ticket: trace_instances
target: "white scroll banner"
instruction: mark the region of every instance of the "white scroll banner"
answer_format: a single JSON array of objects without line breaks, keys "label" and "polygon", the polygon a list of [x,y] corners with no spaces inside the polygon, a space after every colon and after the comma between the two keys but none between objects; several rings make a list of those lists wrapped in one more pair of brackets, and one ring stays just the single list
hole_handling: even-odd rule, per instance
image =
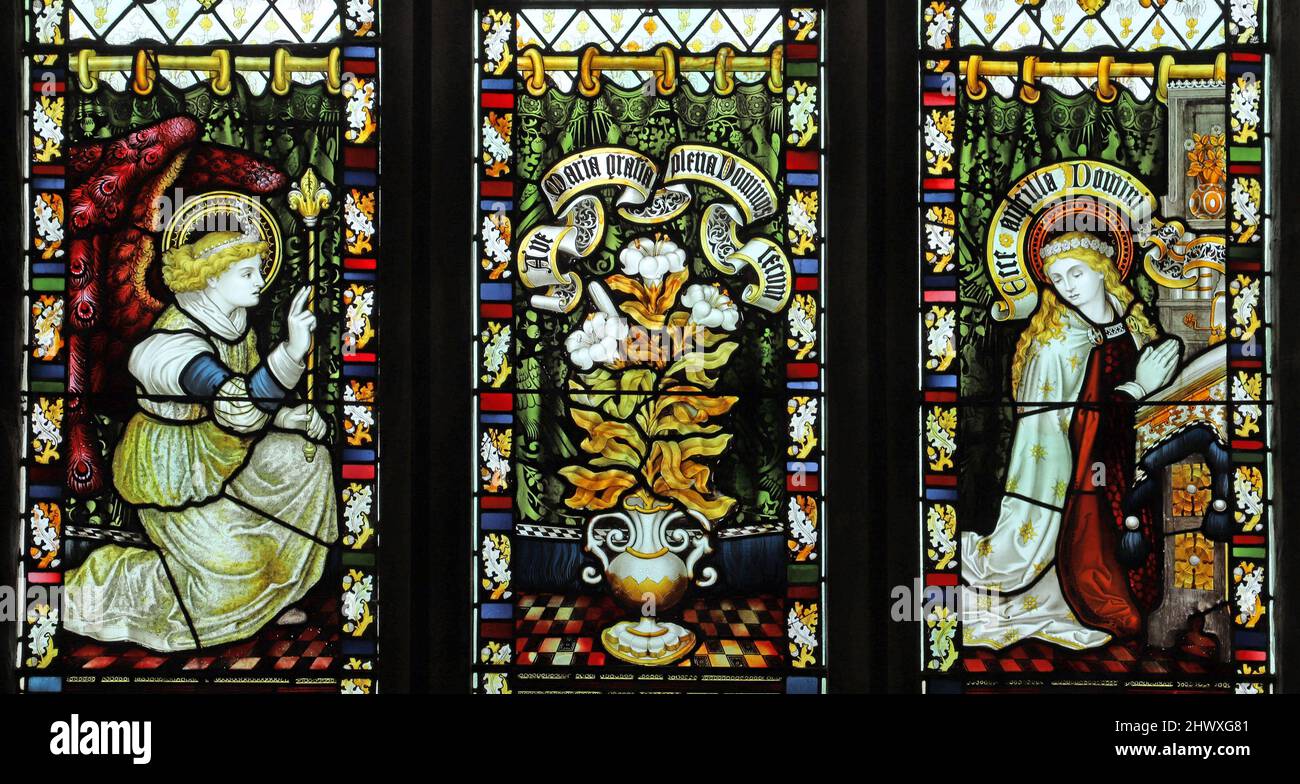
[{"label": "white scroll banner", "polygon": [[738,274],[746,265],[756,271],[758,282],[747,286],[742,295],[743,302],[773,313],[780,312],[788,303],[791,292],[791,266],[781,247],[770,239],[759,237],[742,242],[737,235],[737,228],[743,225],[740,215],[732,204],[716,202],[707,206],[700,224],[700,241],[706,257],[714,267],[730,275]]},{"label": "white scroll banner", "polygon": [[[704,208],[699,230],[700,244],[708,261],[718,270],[729,275],[738,275],[746,266],[754,270],[758,281],[746,287],[741,299],[746,303],[773,313],[781,311],[788,304],[791,292],[791,269],[789,261],[780,245],[764,236],[742,241],[737,229],[775,214],[777,207],[777,195],[769,179],[753,164],[725,150],[705,145],[684,144],[670,149],[664,180],[667,189],[679,188],[685,191],[685,182],[691,181],[704,184],[727,195],[730,202],[714,202]],[[624,216],[635,219],[624,210]]]},{"label": "white scroll banner", "polygon": [[601,147],[569,155],[552,166],[539,182],[553,212],[564,224],[536,226],[523,238],[516,256],[521,281],[528,287],[547,289],[531,298],[533,307],[561,312],[571,312],[583,293],[579,276],[561,269],[561,256],[583,258],[593,251],[604,232],[604,214],[598,198],[583,193],[597,187],[622,186],[614,202],[621,217],[638,224],[658,224],[671,220],[687,209],[693,198],[688,182],[702,183],[725,194],[730,199],[705,206],[698,231],[702,249],[711,266],[728,275],[736,275],[747,267],[754,269],[758,281],[746,287],[741,301],[774,313],[787,306],[792,288],[790,263],[779,243],[763,237],[741,240],[738,229],[776,213],[778,197],[772,184],[759,168],[729,151],[707,145],[681,144],[669,150],[661,186],[657,188],[658,166],[648,157],[627,148]]},{"label": "white scroll banner", "polygon": [[566,210],[557,216],[565,221],[560,225],[545,225],[534,228],[525,237],[517,250],[517,266],[521,282],[530,289],[544,288],[545,292],[532,295],[530,302],[534,308],[556,312],[570,312],[578,305],[584,287],[580,275],[561,269],[561,258],[584,258],[593,251],[604,234],[605,221],[603,208],[599,199],[591,194],[573,200]]},{"label": "white scroll banner", "polygon": [[1150,276],[1163,286],[1175,289],[1184,289],[1196,285],[1201,279],[1201,270],[1210,270],[1221,275],[1226,272],[1226,246],[1223,236],[1198,236],[1189,232],[1181,221],[1174,220],[1166,223],[1154,218],[1152,233],[1147,242],[1152,246],[1145,255],[1145,268]]},{"label": "white scroll banner", "polygon": [[1060,203],[1070,202],[1103,205],[1125,223],[1123,227],[1106,226],[1096,229],[1111,232],[1122,231],[1132,247],[1131,236],[1151,225],[1157,203],[1156,197],[1138,177],[1114,165],[1100,161],[1083,159],[1050,164],[1027,173],[1012,186],[991,217],[986,244],[986,262],[998,301],[994,302],[991,315],[998,322],[1027,318],[1035,311],[1039,298],[1037,271],[1031,268],[1029,241],[1031,231],[1038,227],[1039,219]]},{"label": "white scroll banner", "polygon": [[547,198],[553,213],[559,216],[572,199],[591,188],[605,186],[622,186],[623,190],[614,201],[617,207],[644,205],[652,193],[658,176],[658,167],[650,158],[636,151],[623,148],[603,147],[586,150],[567,156],[553,165],[541,179],[540,188]]}]

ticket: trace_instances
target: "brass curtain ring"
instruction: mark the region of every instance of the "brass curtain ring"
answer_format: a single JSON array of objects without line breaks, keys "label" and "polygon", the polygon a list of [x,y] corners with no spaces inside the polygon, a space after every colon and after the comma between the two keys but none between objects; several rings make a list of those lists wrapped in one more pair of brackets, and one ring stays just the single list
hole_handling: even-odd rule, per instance
[{"label": "brass curtain ring", "polygon": [[540,96],[547,90],[544,62],[540,49],[534,46],[519,53],[520,62],[529,63],[529,74],[525,82],[525,87],[532,96]]},{"label": "brass curtain ring", "polygon": [[289,93],[289,75],[287,70],[289,54],[288,49],[278,48],[272,58],[272,71],[271,88],[274,94],[282,96]]},{"label": "brass curtain ring", "polygon": [[771,51],[769,63],[769,73],[767,82],[767,86],[770,91],[778,93],[781,92],[783,85],[783,61],[784,57],[783,44],[777,44]]},{"label": "brass curtain ring", "polygon": [[1174,64],[1174,56],[1167,55],[1162,57],[1159,63],[1157,75],[1156,92],[1158,100],[1163,103],[1167,103],[1172,68]]},{"label": "brass curtain ring", "polygon": [[326,77],[326,86],[328,91],[332,94],[337,94],[341,92],[342,83],[341,82],[341,51],[339,47],[335,47],[330,50],[327,58]]},{"label": "brass curtain ring", "polygon": [[211,73],[211,87],[214,93],[221,96],[228,95],[232,90],[231,71],[232,60],[229,50],[220,49],[214,51],[211,56],[215,58],[216,67]]},{"label": "brass curtain ring", "polygon": [[662,70],[655,82],[661,95],[671,95],[677,87],[677,65],[675,48],[666,44],[656,50],[662,60]]},{"label": "brass curtain ring", "polygon": [[982,80],[980,76],[980,68],[983,58],[978,55],[971,55],[967,64],[967,80],[966,89],[968,97],[974,101],[984,100],[988,93],[988,87]]},{"label": "brass curtain ring", "polygon": [[714,66],[715,88],[719,95],[728,95],[735,89],[735,82],[730,73],[730,65],[735,52],[729,47],[724,45],[719,48],[716,54]]},{"label": "brass curtain ring", "polygon": [[600,71],[593,68],[595,59],[599,53],[599,48],[593,45],[583,50],[579,65],[579,72],[578,89],[581,94],[589,98],[598,95],[600,91]]},{"label": "brass curtain ring", "polygon": [[132,87],[133,91],[142,96],[150,94],[153,88],[155,74],[150,63],[152,54],[146,50],[142,49],[137,51],[133,64],[133,72]]},{"label": "brass curtain ring", "polygon": [[1023,103],[1034,104],[1041,98],[1041,93],[1037,86],[1037,75],[1036,70],[1040,57],[1030,55],[1025,57],[1021,71],[1021,78],[1022,82],[1019,95]]},{"label": "brass curtain ring", "polygon": [[1112,83],[1110,73],[1115,60],[1114,56],[1101,56],[1098,63],[1096,97],[1103,103],[1112,103],[1118,98],[1118,91]]},{"label": "brass curtain ring", "polygon": [[77,68],[80,90],[84,93],[93,93],[98,87],[98,81],[94,73],[90,67],[90,58],[95,55],[94,51],[90,49],[83,49],[78,53],[77,60]]}]

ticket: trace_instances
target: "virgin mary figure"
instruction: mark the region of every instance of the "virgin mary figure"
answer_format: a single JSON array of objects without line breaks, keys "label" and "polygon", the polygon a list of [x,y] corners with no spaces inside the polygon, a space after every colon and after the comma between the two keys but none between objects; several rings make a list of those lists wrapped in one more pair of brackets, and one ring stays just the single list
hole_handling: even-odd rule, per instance
[{"label": "virgin mary figure", "polygon": [[[1087,649],[1141,633],[1145,609],[1154,604],[1159,565],[1153,553],[1132,545],[1133,537],[1149,543],[1156,520],[1154,509],[1125,509],[1126,495],[1135,481],[1134,402],[1163,387],[1176,373],[1182,346],[1176,339],[1164,339],[1122,277],[1115,263],[1115,247],[1088,232],[1069,232],[1042,247],[1041,276],[1048,287],[1014,350],[1011,384],[1016,406],[1011,452],[997,524],[991,534],[962,533],[961,595],[964,644],[998,649],[1032,638],[1074,649]],[[1129,532],[1130,551],[1122,564],[1120,549]]]},{"label": "virgin mary figure", "polygon": [[303,621],[301,611],[291,607],[322,577],[330,545],[337,537],[335,491],[327,451],[307,445],[326,436],[327,425],[311,405],[291,403],[291,392],[300,380],[316,323],[303,288],[288,307],[286,340],[259,357],[256,334],[248,325],[247,308],[257,306],[263,286],[263,259],[271,248],[256,233],[212,232],[165,253],[161,275],[176,298],[157,318],[147,336],[131,351],[128,367],[137,385],[138,412],[128,421],[113,456],[113,481],[118,495],[135,509],[153,548],[104,545],[66,575],[65,629],[103,641],[129,641],[160,652],[189,650],[247,638],[275,619]]}]

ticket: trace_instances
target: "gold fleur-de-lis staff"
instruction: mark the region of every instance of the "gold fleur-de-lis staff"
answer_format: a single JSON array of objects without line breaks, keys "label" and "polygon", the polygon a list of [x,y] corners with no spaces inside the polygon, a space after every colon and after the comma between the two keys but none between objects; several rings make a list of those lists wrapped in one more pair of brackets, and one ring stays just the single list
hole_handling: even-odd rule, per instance
[{"label": "gold fleur-de-lis staff", "polygon": [[[330,206],[332,197],[311,167],[306,167],[298,182],[294,183],[288,195],[288,204],[299,216],[307,232],[307,276],[310,293],[307,302],[307,310],[314,310],[317,273],[316,264],[316,228],[321,212]],[[316,352],[314,339],[307,357],[306,380],[306,395],[308,402],[314,401],[314,376]],[[309,441],[303,447],[304,456],[308,462],[313,462],[316,453],[317,445]]]}]

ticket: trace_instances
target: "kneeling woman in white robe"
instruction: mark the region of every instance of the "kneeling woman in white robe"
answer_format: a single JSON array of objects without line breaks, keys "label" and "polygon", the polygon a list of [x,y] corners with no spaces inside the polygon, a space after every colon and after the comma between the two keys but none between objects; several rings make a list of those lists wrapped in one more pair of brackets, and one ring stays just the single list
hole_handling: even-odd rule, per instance
[{"label": "kneeling woman in white robe", "polygon": [[130,641],[157,651],[189,650],[248,638],[290,608],[320,579],[337,532],[335,492],[328,452],[309,443],[326,435],[326,423],[311,405],[286,405],[302,374],[316,319],[306,308],[307,289],[294,298],[287,317],[288,338],[261,360],[244,310],[257,304],[262,290],[261,258],[269,248],[257,239],[230,232],[214,232],[164,255],[163,278],[177,298],[156,320],[149,335],[130,354],[129,369],[137,384],[139,411],[128,421],[113,458],[113,485],[123,500],[135,507],[153,548],[103,546],[66,575],[65,629],[103,641]]},{"label": "kneeling woman in white robe", "polygon": [[1181,344],[1162,337],[1120,275],[1113,260],[1114,248],[1087,233],[1071,232],[1042,250],[1044,282],[1050,285],[1016,346],[1011,385],[1017,405],[1014,435],[999,516],[995,529],[985,537],[970,531],[962,533],[962,615],[964,644],[998,649],[1032,638],[1072,649],[1095,648],[1116,638],[1141,637],[1145,612],[1157,602],[1159,561],[1153,548],[1135,568],[1124,568],[1116,555],[1120,532],[1133,521],[1146,541],[1154,538],[1155,511],[1149,508],[1124,513],[1125,495],[1134,482],[1135,462],[1134,403],[1167,384],[1177,370]]}]

